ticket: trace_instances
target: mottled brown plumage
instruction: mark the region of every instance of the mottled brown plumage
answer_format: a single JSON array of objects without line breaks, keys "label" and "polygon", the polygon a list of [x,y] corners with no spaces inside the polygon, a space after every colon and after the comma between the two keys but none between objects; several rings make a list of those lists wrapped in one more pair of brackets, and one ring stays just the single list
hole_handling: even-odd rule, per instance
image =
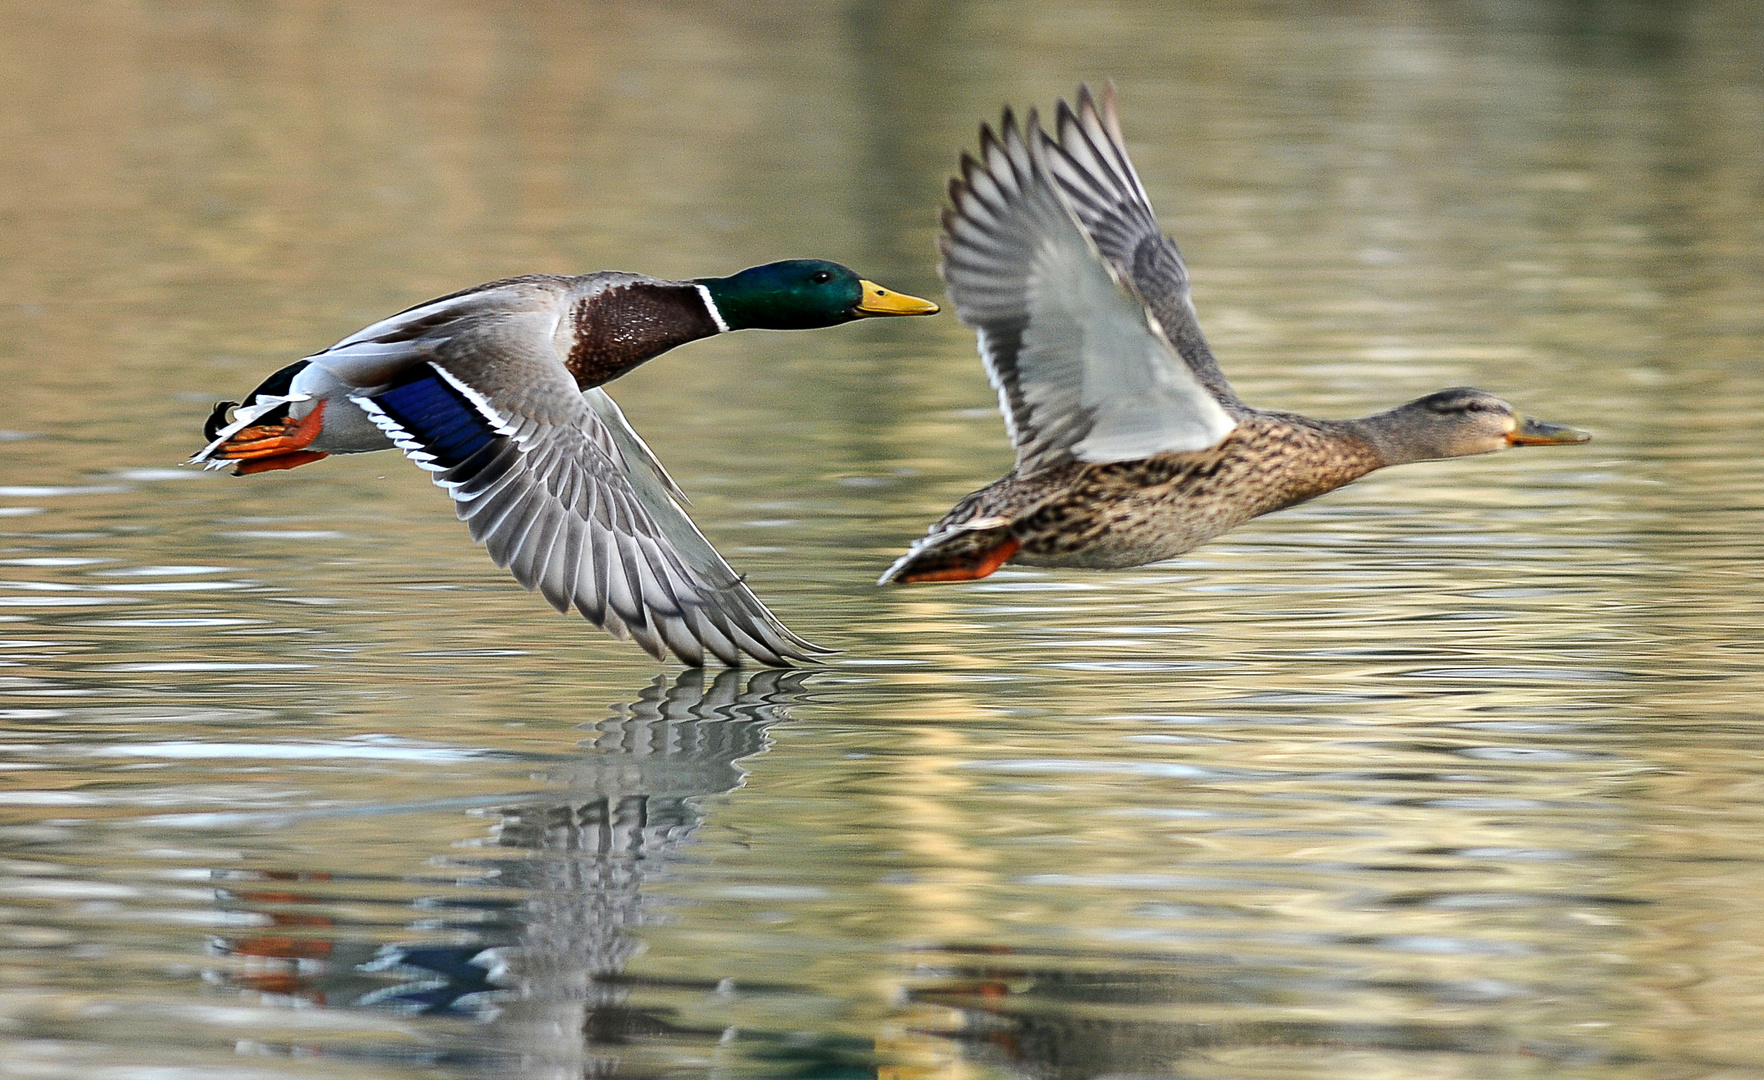
[{"label": "mottled brown plumage", "polygon": [[1255,414],[1244,418],[1218,446],[1206,450],[1118,462],[1068,464],[1020,478],[1015,472],[966,499],[939,524],[953,524],[962,507],[972,505],[972,517],[1005,517],[1020,547],[1014,561],[1037,565],[1122,568],[1176,556],[1254,517],[1297,504],[1363,476],[1380,465],[1374,450],[1344,426],[1286,414]]},{"label": "mottled brown plumage", "polygon": [[1260,409],[1245,404],[1226,381],[1202,334],[1190,301],[1187,272],[1175,243],[1162,235],[1122,143],[1111,90],[1099,104],[1081,87],[1077,109],[1060,104],[1056,139],[1042,131],[1033,113],[1021,130],[1008,110],[998,133],[982,128],[980,157],[965,157],[944,218],[942,271],[960,319],[975,329],[1018,456],[1011,474],[963,499],[882,576],[882,584],[982,578],[1007,561],[1055,567],[1123,568],[1175,557],[1255,517],[1317,497],[1387,465],[1491,452],[1511,445],[1580,442],[1587,434],[1519,417],[1505,401],[1477,389],[1444,390],[1377,415],[1340,422]]}]

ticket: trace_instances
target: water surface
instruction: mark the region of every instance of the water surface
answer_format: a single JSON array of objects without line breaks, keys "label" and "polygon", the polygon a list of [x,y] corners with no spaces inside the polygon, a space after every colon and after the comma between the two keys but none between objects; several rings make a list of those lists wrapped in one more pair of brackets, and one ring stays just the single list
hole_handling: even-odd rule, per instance
[{"label": "water surface", "polygon": [[[1232,1077],[1764,1075],[1759,651],[1764,312],[1764,39],[1748,5],[1504,5],[1461,16],[1427,5],[1244,11],[1154,3],[974,4],[105,5],[0,7],[0,771],[0,1074],[45,1077]],[[212,401],[394,309],[494,276],[614,268],[690,277],[788,256],[834,257],[895,288],[940,297],[933,250],[941,188],[978,121],[1113,76],[1150,195],[1191,260],[1203,325],[1249,401],[1344,417],[1448,385],[1478,385],[1598,436],[1590,446],[1395,469],[1160,566],[1104,575],[1009,568],[977,584],[878,591],[869,583],[924,525],[1011,460],[969,333],[950,318],[698,342],[620,381],[614,393],[692,498],[695,519],[793,628],[844,653],[810,674],[680,672],[550,611],[487,563],[420,471],[384,453],[247,479],[179,471]]]}]

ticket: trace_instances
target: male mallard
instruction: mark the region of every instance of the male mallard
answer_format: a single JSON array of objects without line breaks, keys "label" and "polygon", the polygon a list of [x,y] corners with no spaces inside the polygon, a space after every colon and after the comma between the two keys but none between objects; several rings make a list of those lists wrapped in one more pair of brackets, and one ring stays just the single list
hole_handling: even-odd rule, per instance
[{"label": "male mallard", "polygon": [[980,161],[965,154],[943,220],[941,271],[961,322],[974,328],[1018,457],[1012,473],[961,501],[881,577],[881,584],[978,579],[1010,560],[1045,566],[1121,568],[1172,558],[1252,518],[1313,498],[1388,465],[1492,452],[1512,445],[1584,442],[1589,434],[1520,417],[1507,402],[1477,389],[1448,389],[1365,419],[1333,421],[1253,408],[1237,398],[1205,342],[1190,301],[1189,278],[1177,246],[1161,232],[1123,144],[1111,86],[1098,102],[1081,86],[1076,110],[1060,102],[1054,139],[1042,130],[1033,111],[1021,131],[1007,109],[998,135],[982,127]]},{"label": "male mallard", "polygon": [[751,268],[729,277],[674,281],[616,272],[571,276],[532,275],[491,282],[410,308],[270,375],[228,419],[229,401],[217,405],[204,430],[211,442],[191,459],[216,469],[234,461],[240,474],[296,467],[332,454],[400,448],[454,498],[456,512],[495,561],[562,612],[571,607],[621,639],[629,636],[659,660],[668,648],[689,665],[701,665],[707,650],[732,667],[743,654],[779,667],[828,652],[792,634],[756,598],[682,511],[684,496],[600,385],[689,340],[740,329],[808,329],[874,316],[933,314],[937,304],[883,289],[835,262],[796,259]]}]

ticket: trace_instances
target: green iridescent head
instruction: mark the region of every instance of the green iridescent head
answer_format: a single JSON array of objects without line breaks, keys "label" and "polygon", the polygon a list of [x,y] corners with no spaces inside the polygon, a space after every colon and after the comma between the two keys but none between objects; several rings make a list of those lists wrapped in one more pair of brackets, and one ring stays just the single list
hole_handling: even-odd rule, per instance
[{"label": "green iridescent head", "polygon": [[753,267],[728,277],[695,279],[710,295],[724,324],[730,329],[806,329],[830,326],[865,317],[936,314],[939,306],[919,298],[881,288],[841,264],[820,260],[786,260]]}]

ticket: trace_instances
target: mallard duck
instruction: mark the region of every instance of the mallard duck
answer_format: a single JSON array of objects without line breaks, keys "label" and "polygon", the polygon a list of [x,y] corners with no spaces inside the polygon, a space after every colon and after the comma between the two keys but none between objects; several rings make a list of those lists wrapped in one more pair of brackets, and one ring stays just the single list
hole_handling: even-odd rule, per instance
[{"label": "mallard duck", "polygon": [[430,301],[389,317],[272,374],[242,403],[219,403],[204,427],[209,443],[190,460],[216,469],[232,462],[241,474],[297,467],[328,456],[399,448],[449,493],[475,541],[529,590],[663,659],[668,649],[690,666],[702,665],[707,651],[729,666],[739,666],[743,654],[770,666],[811,661],[828,651],[793,634],[754,596],[681,509],[686,498],[601,386],[669,349],[697,339],[741,329],[809,329],[870,317],[933,314],[937,304],[876,286],[838,263],[795,259],[754,267],[728,277],[675,281],[613,271],[575,276],[534,275],[495,281]]},{"label": "mallard duck", "polygon": [[982,579],[1008,561],[1054,567],[1125,568],[1174,557],[1255,517],[1303,502],[1386,466],[1492,452],[1511,446],[1585,442],[1588,433],[1519,416],[1505,400],[1473,388],[1446,389],[1376,415],[1341,422],[1246,405],[1228,383],[1204,339],[1191,302],[1188,273],[1175,243],[1163,235],[1124,146],[1111,86],[1098,102],[1082,87],[1075,108],[1060,102],[1053,138],[1031,113],[1022,129],[1007,109],[998,133],[983,126],[979,159],[965,154],[943,220],[941,273],[959,319],[973,328],[1017,455],[1010,474],[960,501],[884,573],[880,584]]}]

